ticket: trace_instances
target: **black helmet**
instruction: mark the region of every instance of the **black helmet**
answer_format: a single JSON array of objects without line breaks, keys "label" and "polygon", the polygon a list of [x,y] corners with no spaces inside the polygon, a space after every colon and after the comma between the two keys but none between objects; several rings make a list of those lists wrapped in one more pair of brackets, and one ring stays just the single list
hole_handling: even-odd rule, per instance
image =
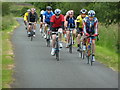
[{"label": "black helmet", "polygon": [[52,7],[51,6],[47,6],[46,9],[47,10],[52,10]]}]

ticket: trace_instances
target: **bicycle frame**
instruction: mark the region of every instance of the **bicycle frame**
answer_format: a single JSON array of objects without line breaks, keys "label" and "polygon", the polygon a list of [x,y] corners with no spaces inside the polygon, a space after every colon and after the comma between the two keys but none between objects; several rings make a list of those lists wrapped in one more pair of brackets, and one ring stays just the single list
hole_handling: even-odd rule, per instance
[{"label": "bicycle frame", "polygon": [[69,52],[72,53],[72,49],[73,37],[73,32],[74,28],[69,28],[70,34],[70,42],[69,40],[70,44],[69,47]]}]

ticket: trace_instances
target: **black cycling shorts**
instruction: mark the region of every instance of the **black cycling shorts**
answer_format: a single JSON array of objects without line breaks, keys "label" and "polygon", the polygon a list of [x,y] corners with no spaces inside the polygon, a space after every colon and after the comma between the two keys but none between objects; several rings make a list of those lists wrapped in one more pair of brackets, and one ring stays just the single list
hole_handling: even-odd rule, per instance
[{"label": "black cycling shorts", "polygon": [[82,35],[83,30],[84,29],[80,28],[78,29],[77,30],[77,34],[81,34]]},{"label": "black cycling shorts", "polygon": [[30,24],[29,22],[29,25],[33,25],[31,24],[35,22],[31,22]]},{"label": "black cycling shorts", "polygon": [[50,22],[44,22],[49,25],[50,25]]},{"label": "black cycling shorts", "polygon": [[[57,27],[53,28],[53,26],[51,31],[54,32],[58,32],[58,29],[62,27]],[[53,34],[54,34],[54,33],[53,32]]]}]

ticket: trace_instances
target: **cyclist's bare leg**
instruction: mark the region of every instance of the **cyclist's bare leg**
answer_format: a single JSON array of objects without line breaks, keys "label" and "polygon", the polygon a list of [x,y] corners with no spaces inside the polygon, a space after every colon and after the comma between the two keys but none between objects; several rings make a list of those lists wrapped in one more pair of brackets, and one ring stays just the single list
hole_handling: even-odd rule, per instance
[{"label": "cyclist's bare leg", "polygon": [[73,32],[73,42],[75,40],[76,34],[76,29],[74,29]]},{"label": "cyclist's bare leg", "polygon": [[44,31],[46,35],[47,32],[47,24],[45,24],[45,30]]},{"label": "cyclist's bare leg", "polygon": [[52,37],[52,48],[55,48],[56,36],[56,34],[53,34]]},{"label": "cyclist's bare leg", "polygon": [[25,26],[27,26],[27,21],[24,21]]},{"label": "cyclist's bare leg", "polygon": [[60,32],[59,39],[59,41],[62,41],[62,28],[59,28],[58,32]]},{"label": "cyclist's bare leg", "polygon": [[43,22],[40,22],[40,28],[42,28]]},{"label": "cyclist's bare leg", "polygon": [[92,50],[94,56],[95,53],[95,40],[92,40]]},{"label": "cyclist's bare leg", "polygon": [[31,30],[31,25],[29,25],[28,28],[28,32],[32,31]]},{"label": "cyclist's bare leg", "polygon": [[80,44],[80,40],[81,36],[79,33],[77,36],[77,44]]},{"label": "cyclist's bare leg", "polygon": [[66,32],[67,36],[67,45],[69,43],[70,37],[70,31],[67,30]]}]

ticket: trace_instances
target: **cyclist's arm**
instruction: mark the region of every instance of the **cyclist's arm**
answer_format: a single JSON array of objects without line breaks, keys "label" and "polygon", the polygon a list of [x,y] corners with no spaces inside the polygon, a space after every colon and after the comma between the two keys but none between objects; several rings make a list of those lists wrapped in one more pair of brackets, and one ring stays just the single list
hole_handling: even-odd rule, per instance
[{"label": "cyclist's arm", "polygon": [[27,21],[27,17],[25,12],[24,17],[24,21]]},{"label": "cyclist's arm", "polygon": [[28,15],[28,22],[30,22],[30,12]]},{"label": "cyclist's arm", "polygon": [[97,36],[98,32],[98,21],[97,19],[94,26],[95,28],[95,33]]},{"label": "cyclist's arm", "polygon": [[52,30],[52,25],[54,24],[54,20],[53,15],[50,20],[50,30]]},{"label": "cyclist's arm", "polygon": [[62,21],[62,26],[61,26],[64,31],[64,24],[65,20],[64,19],[64,15],[62,15],[62,19],[61,23]]},{"label": "cyclist's arm", "polygon": [[38,16],[36,12],[35,14],[35,22],[37,22],[38,18]]},{"label": "cyclist's arm", "polygon": [[77,29],[78,27],[79,29],[80,21],[79,15],[76,20]]},{"label": "cyclist's arm", "polygon": [[86,23],[83,19],[83,31],[86,36],[87,31],[86,33]]}]

